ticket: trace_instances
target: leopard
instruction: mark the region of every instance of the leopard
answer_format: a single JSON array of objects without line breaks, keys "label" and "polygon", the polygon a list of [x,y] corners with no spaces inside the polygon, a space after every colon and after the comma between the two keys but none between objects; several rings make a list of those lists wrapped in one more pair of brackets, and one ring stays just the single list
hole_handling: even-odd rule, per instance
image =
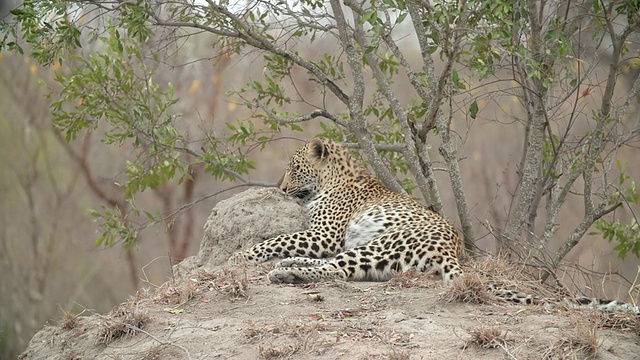
[{"label": "leopard", "polygon": [[379,182],[371,172],[357,161],[347,148],[336,142],[323,138],[316,138],[307,143],[293,154],[287,166],[280,187],[284,193],[299,200],[307,209],[309,220],[309,229],[268,239],[234,256],[231,261],[265,262],[274,258],[283,258],[268,275],[269,280],[276,283],[305,283],[336,279],[355,281],[382,281],[391,279],[394,274],[412,269],[421,272],[434,268],[441,274],[443,282],[448,285],[462,272],[458,257],[462,249],[461,240],[456,229],[450,221],[410,197],[390,190]]},{"label": "leopard", "polygon": [[[456,228],[448,219],[409,196],[393,191],[386,187],[340,143],[324,138],[314,138],[296,151],[287,165],[279,188],[287,195],[296,199],[307,208],[310,225],[305,230],[273,237],[235,254],[229,260],[230,264],[265,262],[276,258],[281,259],[267,275],[269,282],[299,284],[334,280],[357,281],[387,281],[397,274],[412,270],[418,272],[431,272],[440,274],[444,285],[450,287],[454,279],[462,275],[461,258],[463,251],[462,240]],[[574,307],[587,308],[594,307],[604,311],[613,311],[620,308],[640,316],[640,307],[614,300],[605,300],[576,297],[572,303]],[[489,284],[489,292],[507,301],[524,304],[532,304],[537,297],[515,290],[506,290],[495,284]]]}]

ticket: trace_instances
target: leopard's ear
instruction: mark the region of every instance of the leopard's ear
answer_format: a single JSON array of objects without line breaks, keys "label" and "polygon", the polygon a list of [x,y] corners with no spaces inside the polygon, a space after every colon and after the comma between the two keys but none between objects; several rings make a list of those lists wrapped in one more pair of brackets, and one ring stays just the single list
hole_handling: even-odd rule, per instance
[{"label": "leopard's ear", "polygon": [[329,150],[327,146],[322,139],[317,138],[309,141],[309,157],[312,163],[316,163],[321,164],[329,155]]}]

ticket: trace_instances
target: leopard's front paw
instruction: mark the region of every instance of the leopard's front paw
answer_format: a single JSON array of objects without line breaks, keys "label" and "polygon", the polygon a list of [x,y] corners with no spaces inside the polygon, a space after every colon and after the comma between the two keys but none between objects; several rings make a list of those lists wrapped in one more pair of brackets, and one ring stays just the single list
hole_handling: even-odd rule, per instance
[{"label": "leopard's front paw", "polygon": [[270,282],[275,283],[290,283],[294,284],[305,283],[304,279],[296,275],[297,272],[295,268],[276,268],[268,273],[268,278]]}]

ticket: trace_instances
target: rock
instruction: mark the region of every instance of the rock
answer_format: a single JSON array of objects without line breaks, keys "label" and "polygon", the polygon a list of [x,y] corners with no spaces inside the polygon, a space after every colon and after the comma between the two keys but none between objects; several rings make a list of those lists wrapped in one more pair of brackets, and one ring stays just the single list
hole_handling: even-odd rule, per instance
[{"label": "rock", "polygon": [[213,209],[204,226],[204,235],[197,255],[186,259],[174,267],[174,273],[179,274],[201,268],[208,270],[226,263],[227,259],[234,253],[280,234],[296,232],[307,228],[308,220],[304,207],[300,205],[293,199],[286,197],[283,192],[276,188],[251,188],[228,199],[219,202]]}]

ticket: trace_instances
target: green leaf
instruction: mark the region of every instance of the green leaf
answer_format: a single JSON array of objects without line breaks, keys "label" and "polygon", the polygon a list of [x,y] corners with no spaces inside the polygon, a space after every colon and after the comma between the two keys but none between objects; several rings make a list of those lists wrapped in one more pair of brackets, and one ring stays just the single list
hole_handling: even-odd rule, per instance
[{"label": "green leaf", "polygon": [[469,114],[472,119],[476,119],[479,109],[478,110],[478,105],[476,100],[474,100],[471,105],[469,110]]}]

